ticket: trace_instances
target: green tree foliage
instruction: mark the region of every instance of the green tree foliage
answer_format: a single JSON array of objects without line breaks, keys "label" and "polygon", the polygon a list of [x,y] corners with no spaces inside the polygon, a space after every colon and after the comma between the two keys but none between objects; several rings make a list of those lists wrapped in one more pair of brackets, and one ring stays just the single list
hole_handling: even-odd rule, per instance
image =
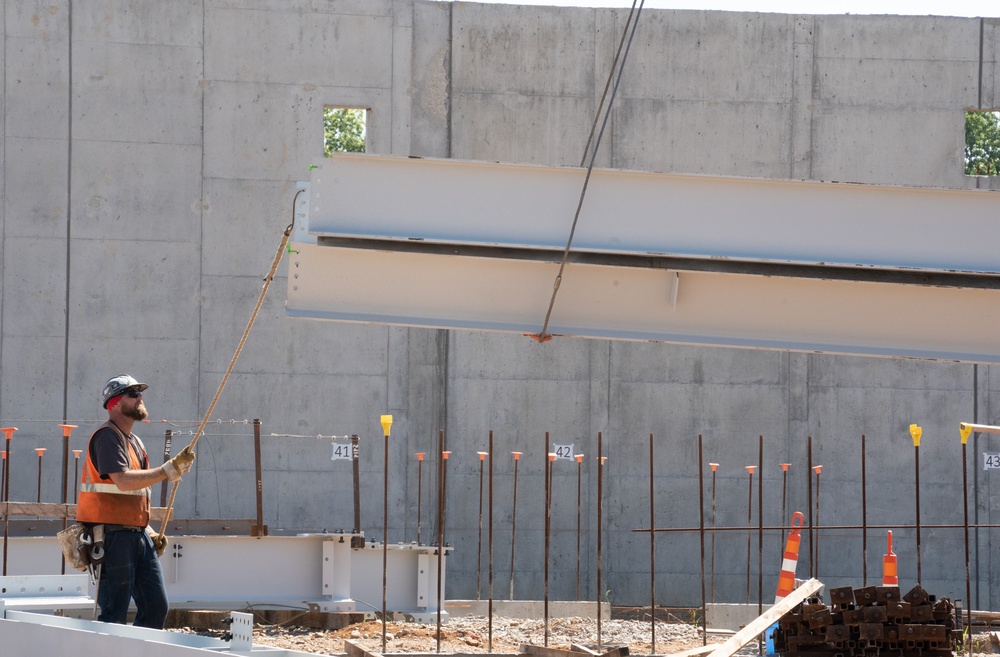
[{"label": "green tree foliage", "polygon": [[965,175],[1000,175],[1000,112],[966,112],[965,145]]},{"label": "green tree foliage", "polygon": [[365,129],[366,109],[339,108],[327,107],[324,111],[325,156],[329,157],[335,152],[365,152]]}]

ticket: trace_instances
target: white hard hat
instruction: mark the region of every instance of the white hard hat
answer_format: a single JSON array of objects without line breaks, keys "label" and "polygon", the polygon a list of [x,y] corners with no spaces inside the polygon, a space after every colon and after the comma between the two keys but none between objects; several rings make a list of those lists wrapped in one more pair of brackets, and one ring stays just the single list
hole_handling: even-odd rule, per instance
[{"label": "white hard hat", "polygon": [[144,391],[148,388],[147,384],[138,382],[134,377],[126,374],[120,374],[109,379],[105,385],[102,392],[102,407],[107,408],[108,401],[112,398],[120,395],[130,388],[136,388],[140,391]]}]

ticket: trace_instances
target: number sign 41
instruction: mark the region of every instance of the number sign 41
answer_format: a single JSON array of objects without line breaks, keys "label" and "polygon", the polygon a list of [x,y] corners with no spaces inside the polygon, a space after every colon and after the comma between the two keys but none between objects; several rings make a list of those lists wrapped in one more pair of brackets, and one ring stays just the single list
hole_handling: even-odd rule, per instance
[{"label": "number sign 41", "polygon": [[335,442],[331,445],[333,450],[331,460],[349,460],[353,458],[352,449],[352,443],[348,442]]}]

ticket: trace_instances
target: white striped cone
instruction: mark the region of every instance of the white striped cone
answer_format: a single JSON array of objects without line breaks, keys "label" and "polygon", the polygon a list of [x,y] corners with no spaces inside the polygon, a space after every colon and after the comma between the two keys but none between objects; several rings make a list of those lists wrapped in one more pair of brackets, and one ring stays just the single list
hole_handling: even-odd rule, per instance
[{"label": "white striped cone", "polygon": [[787,539],[775,598],[775,603],[779,602],[792,592],[795,587],[795,575],[801,538],[800,533],[801,526],[804,516],[801,512],[794,512],[792,522],[792,527]]}]

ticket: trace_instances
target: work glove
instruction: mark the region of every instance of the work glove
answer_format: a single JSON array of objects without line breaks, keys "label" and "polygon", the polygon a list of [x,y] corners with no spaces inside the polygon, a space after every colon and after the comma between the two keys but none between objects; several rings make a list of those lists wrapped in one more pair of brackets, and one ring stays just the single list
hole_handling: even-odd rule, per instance
[{"label": "work glove", "polygon": [[168,540],[166,536],[162,534],[154,532],[150,532],[150,538],[158,556],[162,556],[168,543]]},{"label": "work glove", "polygon": [[163,469],[171,482],[175,482],[190,471],[193,462],[195,458],[195,454],[192,450],[189,444],[171,459],[163,464]]}]

